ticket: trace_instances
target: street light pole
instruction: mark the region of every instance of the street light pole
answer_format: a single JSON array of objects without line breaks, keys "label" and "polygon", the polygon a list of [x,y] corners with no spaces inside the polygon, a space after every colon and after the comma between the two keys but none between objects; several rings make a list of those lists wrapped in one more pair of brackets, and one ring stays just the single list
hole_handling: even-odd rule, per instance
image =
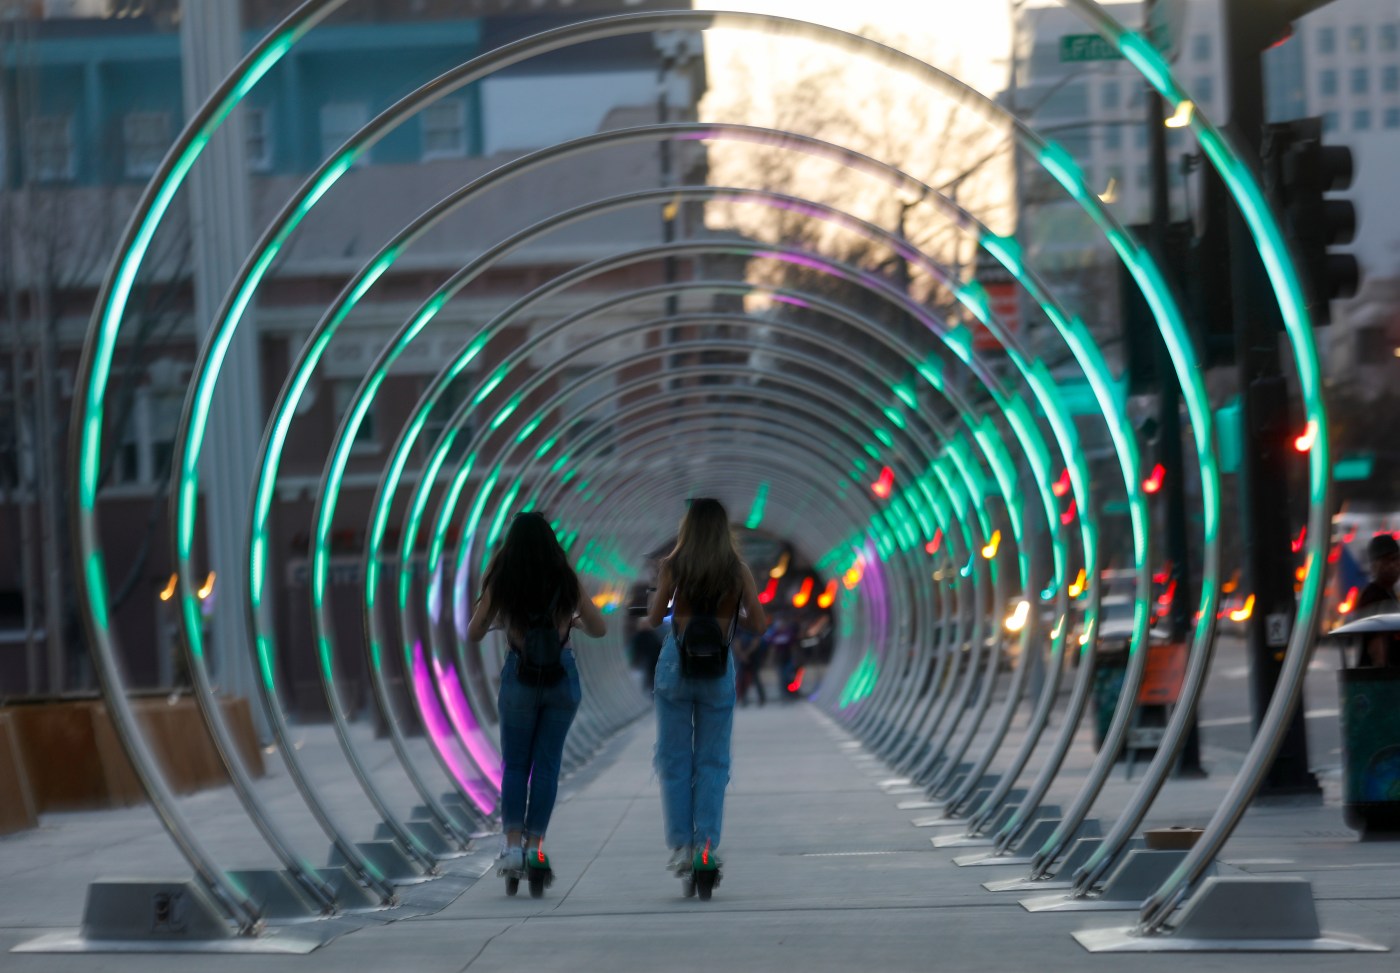
[{"label": "street light pole", "polygon": [[[1167,624],[1170,643],[1183,644],[1188,640],[1192,622],[1189,606],[1196,604],[1195,580],[1192,574],[1186,520],[1185,483],[1180,416],[1180,386],[1164,341],[1159,335],[1153,342],[1158,394],[1158,456],[1165,472],[1160,492],[1164,509],[1165,553],[1171,567],[1168,585],[1176,588],[1168,603]],[[1172,248],[1168,240],[1170,213],[1167,152],[1166,115],[1162,96],[1154,89],[1150,89],[1145,100],[1150,159],[1151,191],[1150,245],[1160,265],[1172,266]],[[1195,717],[1184,745],[1176,774],[1183,776],[1203,776],[1205,772],[1200,763],[1199,733]],[[1145,24],[1151,24],[1156,0],[1148,0],[1144,10]],[[1178,273],[1177,286],[1183,283]]]},{"label": "street light pole", "polygon": [[[1288,395],[1278,356],[1279,310],[1264,273],[1261,258],[1240,212],[1232,207],[1228,227],[1237,362],[1243,427],[1249,447],[1243,450],[1238,477],[1245,574],[1256,602],[1246,627],[1253,723],[1256,734],[1277,682],[1296,607],[1293,584],[1288,491],[1290,469]],[[1225,60],[1231,103],[1229,126],[1236,138],[1258,156],[1265,121],[1262,53],[1289,22],[1277,8],[1262,13],[1258,5],[1242,0],[1227,0],[1223,11],[1227,47]],[[1259,795],[1321,795],[1321,788],[1308,767],[1306,730],[1300,701]],[[1317,3],[1294,3],[1301,13]]]}]

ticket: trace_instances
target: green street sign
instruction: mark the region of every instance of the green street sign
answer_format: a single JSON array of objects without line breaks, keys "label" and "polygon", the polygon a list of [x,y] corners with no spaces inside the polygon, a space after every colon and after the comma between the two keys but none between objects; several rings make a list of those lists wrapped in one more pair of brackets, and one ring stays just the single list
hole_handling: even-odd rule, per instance
[{"label": "green street sign", "polygon": [[[1114,46],[1098,34],[1071,34],[1060,36],[1059,59],[1061,63],[1119,60],[1124,57]],[[1175,60],[1177,52],[1175,38],[1181,32],[1179,23],[1174,26],[1172,20],[1179,20],[1185,14],[1159,2],[1159,9],[1165,11],[1156,15],[1147,30],[1146,35],[1154,47],[1169,60]]]},{"label": "green street sign", "polygon": [[1111,60],[1123,59],[1123,55],[1109,42],[1097,34],[1074,34],[1060,36],[1059,61],[1063,63]]},{"label": "green street sign", "polygon": [[1357,481],[1369,479],[1372,474],[1374,463],[1374,454],[1362,453],[1345,457],[1337,461],[1334,466],[1333,477],[1335,481]]}]

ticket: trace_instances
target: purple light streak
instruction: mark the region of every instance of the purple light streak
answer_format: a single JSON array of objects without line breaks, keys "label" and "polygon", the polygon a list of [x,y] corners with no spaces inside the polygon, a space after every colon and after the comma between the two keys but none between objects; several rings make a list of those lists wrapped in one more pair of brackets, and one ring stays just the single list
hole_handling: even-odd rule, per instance
[{"label": "purple light streak", "polygon": [[413,685],[425,726],[433,744],[441,755],[457,783],[479,809],[488,816],[494,812],[497,800],[487,780],[473,774],[463,766],[459,753],[451,744],[455,737],[434,693],[421,642],[415,642],[413,654]]}]

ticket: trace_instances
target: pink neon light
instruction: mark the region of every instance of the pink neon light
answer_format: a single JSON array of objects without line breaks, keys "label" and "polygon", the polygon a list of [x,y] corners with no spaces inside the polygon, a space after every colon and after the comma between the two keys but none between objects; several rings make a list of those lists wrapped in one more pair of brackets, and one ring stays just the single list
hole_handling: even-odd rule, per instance
[{"label": "pink neon light", "polygon": [[450,662],[443,663],[435,655],[432,660],[438,687],[446,707],[447,714],[458,735],[476,764],[499,791],[502,777],[502,767],[500,755],[482,732],[467,701],[454,667]]},{"label": "pink neon light", "polygon": [[426,728],[434,745],[442,756],[454,778],[478,808],[488,815],[495,810],[496,799],[485,779],[469,773],[463,766],[458,751],[450,744],[455,737],[432,689],[431,679],[420,642],[415,642],[413,653],[413,678],[414,690]]}]

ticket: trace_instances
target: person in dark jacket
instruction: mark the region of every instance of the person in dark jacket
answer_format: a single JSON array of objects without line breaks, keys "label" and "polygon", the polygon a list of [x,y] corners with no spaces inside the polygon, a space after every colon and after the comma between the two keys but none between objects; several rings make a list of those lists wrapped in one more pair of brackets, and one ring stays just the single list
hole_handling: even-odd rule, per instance
[{"label": "person in dark jacket", "polygon": [[[1373,615],[1400,612],[1400,601],[1395,594],[1395,585],[1400,579],[1400,543],[1390,533],[1380,533],[1372,537],[1367,548],[1372,579],[1358,596],[1354,610],[1356,619]],[[1400,667],[1400,637],[1395,633],[1378,633],[1368,637],[1362,644],[1361,666]]]}]

